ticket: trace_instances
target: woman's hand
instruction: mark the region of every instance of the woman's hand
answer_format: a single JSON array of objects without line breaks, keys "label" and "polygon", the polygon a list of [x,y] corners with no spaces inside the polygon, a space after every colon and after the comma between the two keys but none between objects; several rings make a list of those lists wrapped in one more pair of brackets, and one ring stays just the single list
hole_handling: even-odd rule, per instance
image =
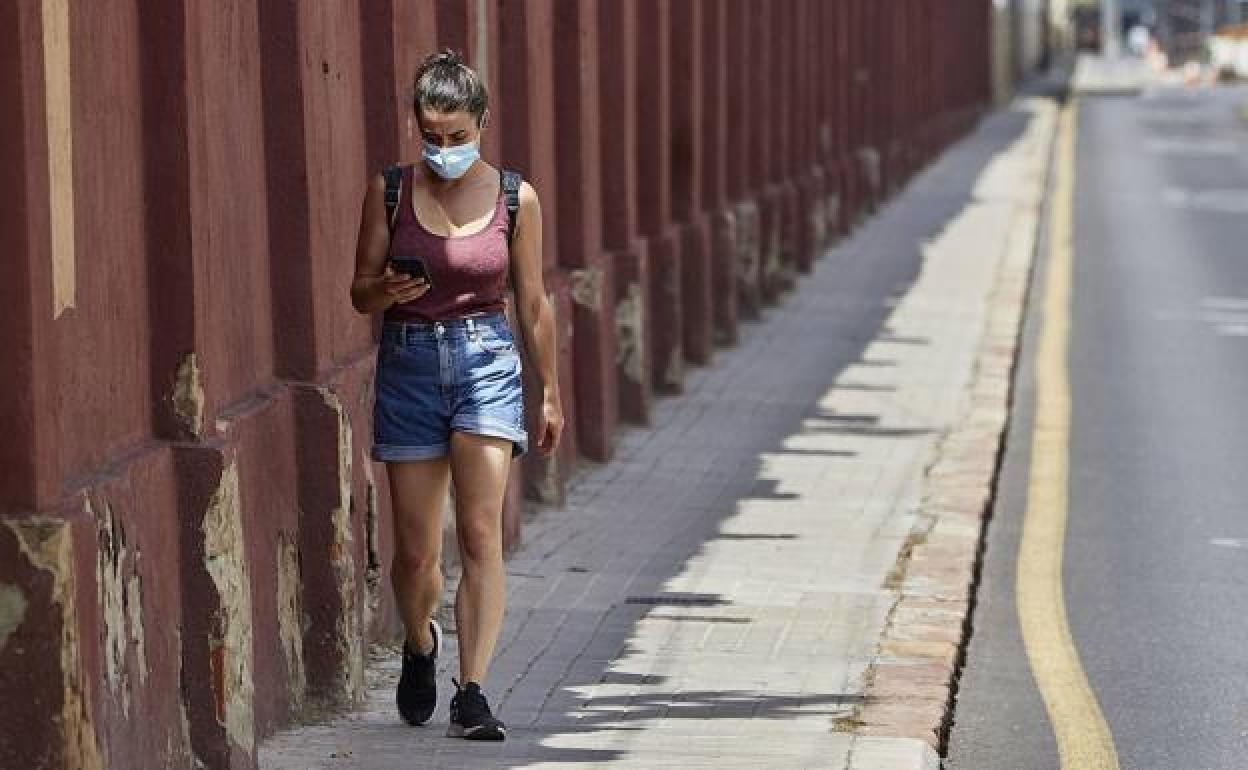
[{"label": "woman's hand", "polygon": [[387,310],[393,305],[412,301],[424,295],[431,288],[423,278],[413,278],[405,274],[397,273],[387,264],[382,275],[362,276],[357,274],[352,286],[352,300],[355,307],[360,313],[369,313]]},{"label": "woman's hand", "polygon": [[380,290],[386,298],[386,307],[413,301],[424,295],[430,288],[426,280],[422,277],[415,278],[402,273],[396,273],[388,263],[379,281]]},{"label": "woman's hand", "polygon": [[557,396],[548,396],[543,399],[540,412],[537,448],[544,455],[552,455],[558,447],[565,422],[561,406]]}]

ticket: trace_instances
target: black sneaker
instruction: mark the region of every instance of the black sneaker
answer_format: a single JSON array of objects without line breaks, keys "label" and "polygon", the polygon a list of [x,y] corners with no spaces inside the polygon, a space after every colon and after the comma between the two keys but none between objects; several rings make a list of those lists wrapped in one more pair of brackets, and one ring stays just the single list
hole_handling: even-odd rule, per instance
[{"label": "black sneaker", "polygon": [[431,717],[435,709],[437,700],[436,685],[436,659],[440,649],[442,638],[442,631],[436,621],[430,620],[430,627],[433,639],[433,647],[426,656],[413,652],[405,641],[403,649],[402,671],[396,692],[396,701],[400,714],[407,723],[416,726],[425,724]]},{"label": "black sneaker", "polygon": [[505,739],[505,725],[493,716],[486,699],[477,683],[469,682],[463,687],[453,678],[457,691],[451,702],[450,711],[450,721],[447,733],[448,737],[461,737],[468,740],[501,741]]}]

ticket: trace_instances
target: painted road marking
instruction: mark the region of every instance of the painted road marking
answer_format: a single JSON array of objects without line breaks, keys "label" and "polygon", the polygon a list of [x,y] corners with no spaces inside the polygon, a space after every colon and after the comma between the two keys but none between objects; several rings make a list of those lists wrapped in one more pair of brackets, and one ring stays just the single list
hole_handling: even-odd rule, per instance
[{"label": "painted road marking", "polygon": [[1248,540],[1236,538],[1216,538],[1209,541],[1211,545],[1229,548],[1248,548]]},{"label": "painted road marking", "polygon": [[1179,111],[1151,109],[1140,112],[1139,119],[1142,125],[1149,128],[1171,129],[1175,127],[1188,128],[1203,127],[1208,121],[1208,116],[1198,111]]},{"label": "painted road marking", "polygon": [[1112,736],[1083,669],[1068,624],[1063,592],[1062,567],[1069,486],[1070,388],[1067,366],[1073,257],[1074,131],[1078,102],[1074,101],[1062,111],[1057,147],[1055,187],[1050,224],[1050,254],[1044,304],[1044,319],[1037,350],[1035,416],[1028,495],[1017,572],[1017,605],[1026,653],[1054,730],[1063,770],[1118,770],[1118,761]]},{"label": "painted road marking", "polygon": [[1248,213],[1248,189],[1215,189],[1195,190],[1173,187],[1164,189],[1162,196],[1164,203],[1172,208],[1230,214],[1241,214]]},{"label": "painted road marking", "polygon": [[1233,156],[1238,155],[1240,151],[1238,146],[1234,141],[1216,139],[1176,138],[1158,138],[1149,140],[1144,144],[1149,153],[1164,155],[1219,156]]},{"label": "painted road marking", "polygon": [[1157,320],[1202,323],[1211,327],[1215,334],[1222,336],[1239,337],[1248,336],[1248,300],[1229,297],[1206,297],[1201,302],[1201,309],[1195,312],[1173,311],[1155,311],[1154,316]]},{"label": "painted road marking", "polygon": [[1196,312],[1172,311],[1155,311],[1154,316],[1157,320],[1166,321],[1198,322],[1212,325],[1225,324],[1236,324],[1248,322],[1248,311],[1242,312],[1232,312],[1203,310]]},{"label": "painted road marking", "polygon": [[1229,318],[1224,316],[1212,322],[1216,333],[1223,336],[1248,336],[1248,299],[1233,297],[1206,297],[1201,301],[1202,306],[1213,314],[1227,314]]},{"label": "painted road marking", "polygon": [[1230,297],[1206,297],[1201,300],[1201,305],[1207,309],[1216,310],[1239,311],[1248,312],[1248,299],[1244,298]]}]

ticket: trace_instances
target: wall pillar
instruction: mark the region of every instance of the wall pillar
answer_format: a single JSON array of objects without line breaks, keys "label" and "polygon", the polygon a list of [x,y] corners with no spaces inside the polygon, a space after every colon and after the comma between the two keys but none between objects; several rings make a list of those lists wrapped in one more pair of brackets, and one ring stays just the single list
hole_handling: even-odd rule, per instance
[{"label": "wall pillar", "polygon": [[734,206],[736,246],[736,266],[735,275],[738,297],[738,311],[741,318],[754,319],[761,317],[762,244],[761,239],[760,206],[756,195],[762,181],[762,164],[758,154],[761,142],[757,138],[760,128],[756,114],[763,108],[755,93],[756,69],[764,66],[763,47],[756,42],[758,38],[754,23],[754,15],[757,5],[749,0],[729,0],[727,26],[728,97],[727,102],[729,137],[728,144],[736,150],[732,155],[732,173],[727,175],[727,193]]},{"label": "wall pillar", "polygon": [[[555,312],[560,387],[567,426],[559,453],[553,457],[544,457],[534,451],[524,458],[525,476],[529,495],[543,502],[556,503],[562,501],[565,482],[575,468],[577,419],[572,356],[572,313],[567,281],[558,265],[558,199],[554,125],[555,114],[553,38],[554,14],[552,0],[528,0],[522,3],[502,3],[499,8],[501,69],[499,87],[496,91],[500,110],[506,117],[506,130],[500,141],[504,166],[521,171],[542,199],[542,219],[544,280]],[[531,429],[537,427],[533,415],[541,408],[533,370],[526,369],[526,408]]]},{"label": "wall pillar", "polygon": [[638,163],[638,18],[628,3],[600,3],[599,10],[598,61],[600,124],[602,241],[611,270],[614,295],[607,307],[613,307],[616,352],[615,361],[619,412],[621,419],[638,425],[648,422],[653,399],[651,342],[650,337],[650,257],[646,240],[640,236]]},{"label": "wall pillar", "polygon": [[645,53],[637,56],[637,141],[643,152],[638,152],[638,211],[642,234],[646,239],[650,258],[649,309],[652,322],[648,328],[649,344],[652,352],[650,378],[656,391],[667,393],[680,392],[684,378],[683,321],[681,306],[682,253],[680,235],[672,220],[671,21],[670,0],[637,0],[631,4],[639,30],[646,29]]},{"label": "wall pillar", "polygon": [[704,2],[702,6],[702,25],[703,29],[701,79],[703,83],[700,134],[702,176],[700,182],[701,203],[710,231],[709,288],[712,304],[714,343],[725,346],[735,344],[738,338],[738,313],[736,279],[736,218],[728,200],[727,177],[739,173],[740,151],[728,142],[728,15],[734,11],[724,2]]},{"label": "wall pillar", "polygon": [[671,62],[672,214],[679,230],[680,248],[681,311],[684,355],[689,362],[702,365],[709,363],[712,355],[713,302],[711,274],[712,229],[710,220],[701,206],[704,156],[703,124],[704,92],[703,49],[708,33],[704,23],[704,13],[708,4],[701,0],[679,0],[670,6],[672,35]]},{"label": "wall pillar", "polygon": [[580,450],[593,461],[606,462],[612,455],[612,440],[618,418],[613,274],[609,259],[603,251],[598,63],[598,0],[568,0],[559,4],[554,30],[556,93],[555,115],[561,140],[557,161],[560,262],[568,275],[574,332],[576,422],[568,427],[576,431]]}]

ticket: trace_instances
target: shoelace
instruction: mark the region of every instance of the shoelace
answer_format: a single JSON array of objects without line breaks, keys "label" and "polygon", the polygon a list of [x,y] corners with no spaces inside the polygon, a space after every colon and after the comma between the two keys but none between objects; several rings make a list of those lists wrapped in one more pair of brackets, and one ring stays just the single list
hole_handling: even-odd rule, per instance
[{"label": "shoelace", "polygon": [[466,700],[470,699],[474,705],[487,713],[490,713],[487,700],[484,695],[479,689],[470,691],[463,687],[457,679],[452,676],[452,682],[456,689],[456,696],[462,700]]}]

